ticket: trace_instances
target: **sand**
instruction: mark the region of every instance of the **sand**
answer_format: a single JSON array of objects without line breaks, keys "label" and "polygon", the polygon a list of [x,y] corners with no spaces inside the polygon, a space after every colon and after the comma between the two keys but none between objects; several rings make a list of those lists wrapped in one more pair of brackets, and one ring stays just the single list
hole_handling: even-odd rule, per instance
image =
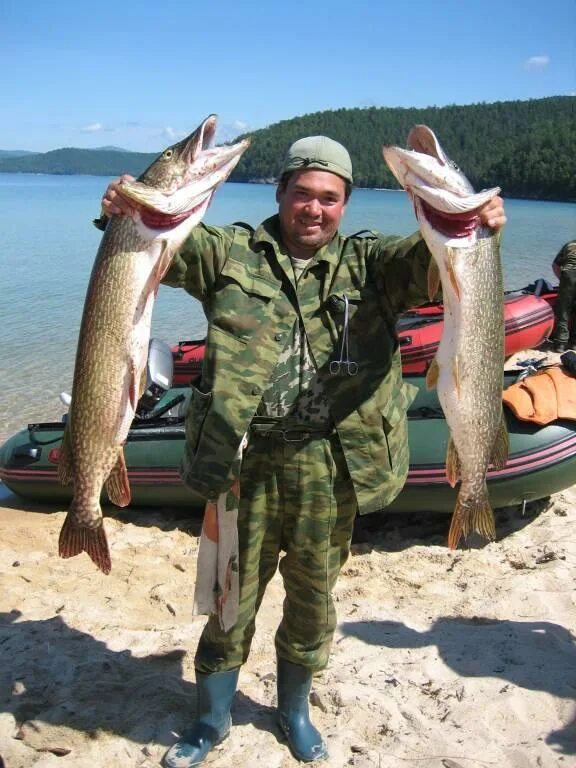
[{"label": "sand", "polygon": [[[545,501],[498,512],[498,540],[485,546],[453,552],[446,549],[447,515],[371,515],[358,521],[352,553],[334,591],[339,620],[330,667],[314,680],[311,715],[327,740],[330,757],[320,765],[360,768],[526,768],[576,765],[576,602],[573,583],[576,564],[576,486]],[[114,565],[110,576],[100,574],[85,555],[65,561],[57,557],[57,539],[65,514],[60,508],[34,506],[6,493],[0,499],[0,754],[5,768],[100,768],[152,768],[191,719],[194,709],[193,653],[205,618],[191,616],[200,519],[177,510],[107,510],[106,523]],[[250,659],[242,670],[234,706],[232,735],[205,762],[214,768],[288,768],[298,765],[275,727],[275,665],[273,638],[280,615],[284,589],[278,576],[271,582],[261,609]]]}]

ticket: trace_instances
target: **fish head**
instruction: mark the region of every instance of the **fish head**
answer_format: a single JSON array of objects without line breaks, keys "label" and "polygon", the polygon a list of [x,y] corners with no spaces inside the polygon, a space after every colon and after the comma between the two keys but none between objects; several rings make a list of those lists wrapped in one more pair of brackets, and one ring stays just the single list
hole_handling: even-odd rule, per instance
[{"label": "fish head", "polygon": [[457,165],[448,157],[434,133],[427,125],[416,125],[409,131],[406,149],[394,146],[384,146],[383,151],[384,159],[394,176],[411,197],[421,229],[425,237],[428,229],[445,238],[458,240],[476,236],[481,226],[479,209],[500,192],[499,187],[476,193],[467,178]]},{"label": "fish head", "polygon": [[122,181],[119,192],[130,201],[135,211],[134,218],[140,229],[165,234],[185,221],[187,232],[202,219],[218,186],[226,180],[250,144],[249,138],[230,145],[213,146],[218,117],[210,114],[189,136],[165,149],[135,181]]}]

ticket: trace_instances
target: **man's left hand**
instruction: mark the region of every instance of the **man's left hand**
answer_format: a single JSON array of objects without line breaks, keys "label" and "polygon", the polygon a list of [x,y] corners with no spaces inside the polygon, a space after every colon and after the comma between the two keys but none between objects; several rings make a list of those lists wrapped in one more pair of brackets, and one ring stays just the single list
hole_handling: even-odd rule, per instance
[{"label": "man's left hand", "polygon": [[495,230],[499,230],[506,224],[507,220],[504,208],[504,200],[499,196],[495,196],[479,210],[479,214],[481,222]]}]

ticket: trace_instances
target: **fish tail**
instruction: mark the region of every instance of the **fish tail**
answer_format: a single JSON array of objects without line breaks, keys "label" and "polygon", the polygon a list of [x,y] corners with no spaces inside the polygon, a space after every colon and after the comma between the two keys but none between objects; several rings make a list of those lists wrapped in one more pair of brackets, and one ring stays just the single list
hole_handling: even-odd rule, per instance
[{"label": "fish tail", "polygon": [[105,574],[109,574],[111,569],[111,561],[108,542],[104,528],[102,518],[100,518],[98,525],[93,528],[80,524],[72,507],[67,515],[59,535],[59,556],[63,558],[69,558],[77,555],[85,551],[98,568]]},{"label": "fish tail", "polygon": [[452,549],[456,549],[462,538],[466,539],[472,531],[491,541],[495,539],[495,522],[493,510],[489,499],[487,487],[484,482],[482,492],[473,498],[463,498],[460,491],[452,518],[448,536],[448,546]]}]

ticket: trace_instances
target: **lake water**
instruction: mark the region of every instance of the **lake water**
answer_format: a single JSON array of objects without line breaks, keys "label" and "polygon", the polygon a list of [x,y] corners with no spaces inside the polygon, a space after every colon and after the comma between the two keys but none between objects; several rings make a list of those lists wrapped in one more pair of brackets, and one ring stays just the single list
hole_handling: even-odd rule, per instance
[{"label": "lake water", "polygon": [[[109,179],[103,177],[0,174],[0,218],[2,235],[0,317],[0,439],[5,438],[30,421],[59,419],[64,410],[58,393],[71,390],[75,351],[87,282],[101,235],[90,222],[99,213],[100,199]],[[506,289],[520,288],[541,276],[555,283],[550,263],[563,243],[576,236],[576,206],[571,204],[513,200],[506,200],[509,223],[505,229],[502,248]],[[376,229],[389,234],[407,234],[417,229],[413,212],[404,192],[356,189],[353,193],[341,231],[351,233],[364,229]],[[227,183],[219,190],[204,220],[211,224],[227,224],[241,219],[255,225],[276,210],[274,186]],[[200,305],[183,291],[161,287],[154,311],[152,334],[172,344],[180,339],[202,337],[206,326]]]}]

